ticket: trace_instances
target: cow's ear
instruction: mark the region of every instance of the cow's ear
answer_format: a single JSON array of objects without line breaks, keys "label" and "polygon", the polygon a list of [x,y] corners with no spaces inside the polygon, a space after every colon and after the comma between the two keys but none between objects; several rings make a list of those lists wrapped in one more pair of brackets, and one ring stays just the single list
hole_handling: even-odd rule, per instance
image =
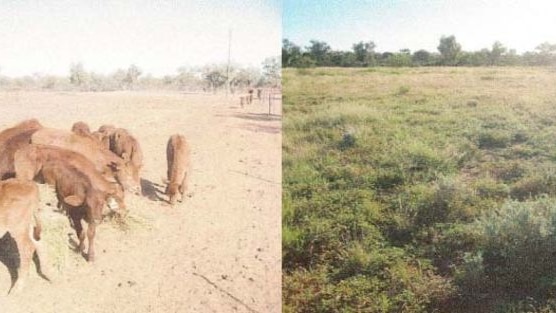
[{"label": "cow's ear", "polygon": [[71,206],[76,207],[81,205],[84,201],[84,199],[76,195],[71,195],[64,198],[64,202]]}]

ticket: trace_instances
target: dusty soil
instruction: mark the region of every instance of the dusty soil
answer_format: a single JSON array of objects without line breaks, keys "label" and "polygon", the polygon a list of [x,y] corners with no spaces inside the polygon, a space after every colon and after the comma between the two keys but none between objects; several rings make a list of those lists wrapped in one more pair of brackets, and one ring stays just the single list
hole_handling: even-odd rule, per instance
[{"label": "dusty soil", "polygon": [[[0,93],[0,130],[26,119],[36,116],[44,126],[67,129],[76,121],[85,121],[93,130],[105,123],[129,129],[139,141],[144,153],[144,168],[142,173],[144,196],[125,195],[130,214],[125,228],[113,221],[107,221],[98,227],[96,241],[97,261],[89,265],[84,258],[73,250],[75,235],[63,213],[53,211],[55,200],[49,187],[41,186],[41,206],[46,225],[45,234],[56,232],[51,238],[61,238],[60,242],[44,244],[60,244],[64,262],[56,265],[52,284],[40,278],[33,266],[24,290],[18,294],[5,295],[11,283],[7,267],[0,263],[0,312],[7,312],[131,312],[281,312],[281,123],[279,114],[267,116],[268,107],[255,101],[253,105],[240,108],[238,96],[227,98],[222,96],[143,92],[88,93],[20,92],[13,91]],[[165,151],[168,138],[175,133],[184,133],[192,148],[191,161],[192,169],[189,179],[189,194],[184,203],[172,208],[165,201],[163,180],[166,169]],[[48,229],[49,220],[63,220],[64,227]],[[280,106],[274,106],[273,113],[280,112]],[[49,255],[51,261],[61,258]]]}]

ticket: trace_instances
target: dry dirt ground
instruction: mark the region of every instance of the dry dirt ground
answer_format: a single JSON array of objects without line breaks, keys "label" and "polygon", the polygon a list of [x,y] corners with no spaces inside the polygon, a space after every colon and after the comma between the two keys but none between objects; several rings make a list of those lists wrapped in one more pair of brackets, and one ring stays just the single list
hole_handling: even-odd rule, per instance
[{"label": "dry dirt ground", "polygon": [[[55,201],[51,188],[40,186],[42,215],[45,221],[44,238],[55,279],[50,283],[39,277],[33,264],[26,286],[21,293],[6,296],[11,281],[6,266],[0,262],[0,312],[24,313],[103,312],[281,312],[281,129],[280,106],[273,106],[273,115],[267,116],[268,107],[255,101],[252,105],[240,109],[238,96],[224,96],[144,92],[83,93],[25,92],[10,91],[0,93],[0,130],[9,127],[24,119],[35,117],[46,127],[69,129],[75,121],[86,121],[93,130],[105,123],[129,129],[139,141],[144,153],[144,166],[142,174],[143,196],[126,195],[126,203],[131,213],[124,226],[109,219],[97,228],[95,264],[89,264],[73,250],[75,235],[65,215],[54,211]],[[191,147],[191,173],[189,177],[189,194],[184,203],[172,208],[165,201],[163,180],[166,169],[165,149],[168,138],[175,133],[184,133]]]}]

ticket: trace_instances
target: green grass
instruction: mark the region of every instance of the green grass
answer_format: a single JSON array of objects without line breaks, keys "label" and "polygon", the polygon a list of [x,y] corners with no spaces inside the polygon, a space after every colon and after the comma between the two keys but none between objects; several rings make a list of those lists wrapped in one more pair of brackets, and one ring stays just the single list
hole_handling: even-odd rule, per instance
[{"label": "green grass", "polygon": [[[317,69],[284,69],[283,176],[284,191],[283,236],[285,310],[293,312],[358,312],[428,312],[432,310],[447,312],[468,306],[479,312],[495,311],[500,305],[487,296],[480,301],[463,297],[469,285],[459,285],[455,277],[466,266],[466,258],[482,249],[475,236],[467,228],[482,216],[502,207],[510,200],[531,201],[540,197],[556,198],[556,88],[556,76],[547,68],[383,68],[359,69],[316,68]],[[395,263],[383,262],[369,267],[369,260],[375,258],[395,259]],[[546,294],[529,295],[525,292],[521,297],[538,296],[540,307]],[[300,296],[293,288],[306,287],[306,293]],[[351,289],[356,287],[366,290],[365,297]],[[429,291],[414,289],[417,281]],[[321,292],[321,297],[308,291],[315,288]],[[438,286],[448,286],[443,293],[437,290]],[[376,296],[376,302],[364,300]]]}]

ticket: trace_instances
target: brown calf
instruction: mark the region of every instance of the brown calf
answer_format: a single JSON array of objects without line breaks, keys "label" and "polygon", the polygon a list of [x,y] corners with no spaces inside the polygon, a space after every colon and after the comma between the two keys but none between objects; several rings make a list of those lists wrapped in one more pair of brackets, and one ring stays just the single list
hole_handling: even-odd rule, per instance
[{"label": "brown calf", "polygon": [[128,189],[140,194],[141,192],[140,172],[143,165],[143,156],[141,148],[138,141],[125,129],[121,128],[118,128],[113,130],[110,136],[110,151],[123,159],[128,172],[132,175],[134,185],[129,188]]},{"label": "brown calf", "polygon": [[90,161],[78,153],[56,147],[39,145],[31,145],[16,152],[15,157],[15,166],[18,179],[34,179],[41,175],[45,182],[54,186],[60,206],[65,208],[79,239],[79,251],[83,251],[85,236],[81,222],[83,218],[89,225],[87,231],[89,246],[87,255],[90,262],[94,261],[95,254],[94,249],[94,238],[96,230],[96,226],[102,222],[103,209],[107,204],[112,210],[116,205],[119,211],[125,211],[124,197],[123,190],[116,184],[111,184],[98,173]]},{"label": "brown calf", "polygon": [[32,119],[21,122],[13,127],[6,129],[0,133],[0,180],[9,178],[15,176],[13,165],[13,155],[16,150],[29,143],[31,135],[43,126],[35,119]]},{"label": "brown calf", "polygon": [[183,202],[185,193],[187,189],[187,174],[189,170],[189,147],[185,138],[183,135],[176,134],[171,136],[167,144],[167,161],[168,165],[167,174],[168,184],[166,190],[166,194],[168,195],[170,204],[175,205],[179,193],[181,196],[181,202]]},{"label": "brown calf", "polygon": [[69,131],[47,128],[43,128],[34,133],[31,138],[31,143],[43,145],[52,145],[79,153],[91,160],[97,170],[102,173],[107,178],[114,179],[121,184],[124,189],[130,188],[133,184],[133,177],[131,172],[127,168],[123,159],[122,159],[110,151],[105,149],[95,139],[78,135]]},{"label": "brown calf", "polygon": [[[16,243],[20,259],[17,274],[17,280],[12,276],[12,286],[10,290],[19,291],[21,290],[28,275],[31,261],[35,250],[39,257],[39,261],[43,261],[40,245],[36,240],[40,239],[41,226],[40,221],[35,211],[39,209],[39,200],[38,189],[35,183],[11,178],[0,182],[0,237],[4,237],[8,232]],[[37,226],[33,227],[33,219],[34,219]],[[1,254],[6,250],[0,250]],[[3,258],[9,257],[3,254]],[[40,264],[43,268],[45,264]]]},{"label": "brown calf", "polygon": [[43,127],[39,122],[37,119],[28,119],[30,120],[25,120],[10,128],[6,129],[1,132],[0,133],[0,144],[6,140],[12,137],[18,133],[22,131],[34,129],[39,129]]}]

